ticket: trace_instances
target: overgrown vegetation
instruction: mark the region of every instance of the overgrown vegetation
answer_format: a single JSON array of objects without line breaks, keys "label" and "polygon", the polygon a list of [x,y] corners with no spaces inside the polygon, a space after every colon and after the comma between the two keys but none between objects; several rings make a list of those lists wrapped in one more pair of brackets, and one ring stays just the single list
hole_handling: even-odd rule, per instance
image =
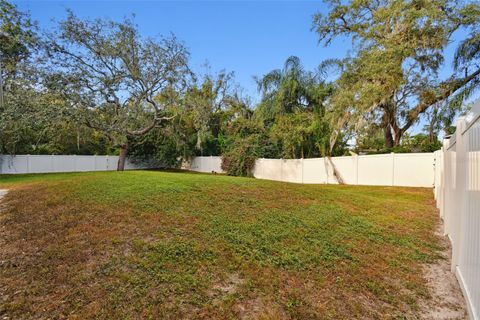
[{"label": "overgrown vegetation", "polygon": [[0,316],[11,318],[87,318],[106,319],[116,318],[209,319],[242,318],[290,319],[416,318],[421,301],[428,301],[425,279],[419,271],[422,265],[436,260],[439,247],[434,231],[437,217],[430,189],[312,185],[300,185],[225,176],[147,171],[0,176],[0,188],[10,188],[0,212],[2,233],[0,251],[0,287],[1,293]]},{"label": "overgrown vegetation", "polygon": [[[480,77],[478,58],[480,6],[476,3],[452,0],[432,1],[325,1],[331,6],[327,13],[314,15],[313,29],[326,47],[341,36],[351,39],[354,46],[347,59],[323,61],[317,70],[305,70],[297,56],[288,57],[282,67],[257,77],[259,102],[254,105],[235,82],[233,73],[226,71],[195,74],[190,70],[186,45],[174,36],[153,38],[143,37],[131,17],[118,22],[105,19],[81,19],[71,12],[48,33],[37,27],[27,15],[5,0],[0,0],[1,69],[3,82],[0,106],[0,153],[121,154],[118,169],[123,169],[125,157],[156,158],[159,163],[173,167],[198,155],[223,155],[223,166],[229,174],[248,175],[254,159],[259,157],[294,158],[343,155],[351,151],[365,153],[433,151],[440,147],[439,136],[453,132],[453,120],[466,109],[465,102],[477,90]],[[457,30],[464,32],[452,61],[447,61],[443,55]],[[442,77],[440,71],[448,64],[454,65],[451,74]],[[411,129],[420,123],[425,125],[422,133],[413,134]]]}]

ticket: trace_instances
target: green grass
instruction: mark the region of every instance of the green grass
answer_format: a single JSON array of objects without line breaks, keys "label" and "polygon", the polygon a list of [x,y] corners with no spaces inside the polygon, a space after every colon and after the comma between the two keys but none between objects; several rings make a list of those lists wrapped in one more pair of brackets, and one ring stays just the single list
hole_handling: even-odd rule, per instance
[{"label": "green grass", "polygon": [[301,185],[226,176],[150,171],[60,174],[0,176],[0,188],[10,189],[0,221],[2,229],[0,256],[0,288],[4,298],[0,304],[0,314],[15,318],[170,318],[226,319],[231,318],[272,319],[397,318],[416,315],[419,299],[429,298],[420,270],[422,264],[438,259],[438,240],[434,234],[436,214],[430,189],[317,185]]}]

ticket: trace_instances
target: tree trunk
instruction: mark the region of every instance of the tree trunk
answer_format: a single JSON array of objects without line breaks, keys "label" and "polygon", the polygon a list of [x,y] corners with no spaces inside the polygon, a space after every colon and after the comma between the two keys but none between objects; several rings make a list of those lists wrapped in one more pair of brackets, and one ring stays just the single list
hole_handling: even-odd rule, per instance
[{"label": "tree trunk", "polygon": [[335,177],[338,183],[344,185],[342,184],[346,184],[345,183],[340,173],[337,169],[330,156],[326,157],[330,163],[331,167],[332,165],[332,170]]},{"label": "tree trunk", "polygon": [[438,105],[435,105],[432,112],[430,121],[429,122],[428,132],[429,134],[429,142],[432,143],[434,142],[436,135],[435,130],[438,120]]},{"label": "tree trunk", "polygon": [[391,148],[394,146],[394,142],[391,130],[390,125],[386,125],[383,129],[384,133],[384,144],[386,148]]},{"label": "tree trunk", "polygon": [[400,146],[401,139],[403,134],[404,133],[399,130],[394,133],[394,139],[393,146],[396,147]]},{"label": "tree trunk", "polygon": [[394,127],[393,138],[393,146],[395,147],[400,146],[401,140],[402,136],[403,138],[403,133],[405,132],[402,128]]},{"label": "tree trunk", "polygon": [[117,171],[124,171],[126,159],[126,157],[128,153],[128,144],[125,144],[120,146],[120,153],[117,167]]},{"label": "tree trunk", "polygon": [[435,139],[435,135],[434,130],[432,125],[430,125],[429,128],[429,142],[432,143],[433,143]]}]

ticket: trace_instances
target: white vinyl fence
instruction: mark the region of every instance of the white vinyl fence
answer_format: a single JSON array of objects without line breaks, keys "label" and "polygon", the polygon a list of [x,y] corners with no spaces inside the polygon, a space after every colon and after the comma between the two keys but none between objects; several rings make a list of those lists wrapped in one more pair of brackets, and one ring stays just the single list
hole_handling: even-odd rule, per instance
[{"label": "white vinyl fence", "polygon": [[[252,173],[255,178],[289,182],[314,184],[339,183],[333,173],[334,165],[341,178],[346,184],[359,185],[410,186],[415,187],[433,187],[434,181],[434,165],[435,159],[433,153],[421,153],[399,154],[390,154],[332,157],[331,161],[326,158],[298,159],[257,159]],[[205,172],[215,172],[222,173],[220,157],[196,157],[187,168],[194,171]]]},{"label": "white vinyl fence", "polygon": [[[0,155],[0,174],[40,173],[59,172],[103,171],[116,170],[119,156],[87,155],[17,155],[13,156],[9,155]],[[126,160],[125,169],[141,169],[154,168],[155,164],[146,162],[142,163],[133,162]]]},{"label": "white vinyl fence", "polygon": [[221,168],[221,157],[217,156],[207,156],[205,157],[197,157],[193,158],[191,162],[184,164],[184,168],[192,171],[208,173],[223,173],[223,170]]},{"label": "white vinyl fence", "polygon": [[436,172],[435,195],[440,214],[444,221],[444,232],[450,239],[452,246],[452,270],[456,275],[461,286],[469,308],[470,318],[480,320],[480,119],[480,102],[476,102],[468,116],[458,119],[455,134],[444,141],[442,150],[436,152]]}]

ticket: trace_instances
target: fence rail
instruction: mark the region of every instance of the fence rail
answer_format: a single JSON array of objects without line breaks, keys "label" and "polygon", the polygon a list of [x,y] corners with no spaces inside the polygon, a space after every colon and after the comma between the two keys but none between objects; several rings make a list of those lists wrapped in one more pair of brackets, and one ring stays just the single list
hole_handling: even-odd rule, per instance
[{"label": "fence rail", "polygon": [[[18,155],[14,156],[8,155],[0,155],[0,174],[40,173],[59,172],[71,172],[94,171],[108,171],[117,170],[118,156],[88,155]],[[157,167],[153,162],[135,162],[126,160],[125,169],[144,169]]]},{"label": "fence rail", "polygon": [[450,239],[452,246],[452,270],[456,275],[467,301],[470,318],[480,320],[480,119],[480,102],[477,102],[467,116],[458,119],[455,134],[444,141],[442,150],[434,153],[437,160],[436,171],[435,195],[437,202],[437,206],[440,210],[440,215],[444,221],[444,232]]}]

